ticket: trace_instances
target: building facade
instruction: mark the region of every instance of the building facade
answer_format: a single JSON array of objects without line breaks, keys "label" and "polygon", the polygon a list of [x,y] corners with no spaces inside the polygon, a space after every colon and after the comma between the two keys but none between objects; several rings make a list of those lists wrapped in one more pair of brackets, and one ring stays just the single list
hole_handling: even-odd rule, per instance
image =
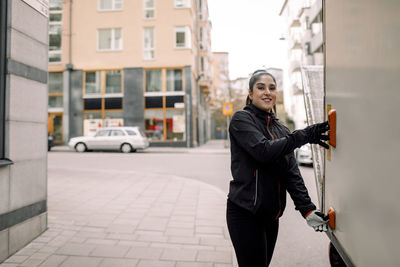
[{"label": "building facade", "polygon": [[48,24],[48,1],[3,0],[0,4],[0,99],[0,263],[30,242],[44,231],[47,227],[47,132],[47,78]]},{"label": "building facade", "polygon": [[152,145],[165,146],[194,146],[205,142],[209,135],[207,120],[209,115],[207,98],[212,85],[209,67],[211,59],[210,55],[211,45],[210,35],[211,27],[206,0],[100,0],[80,1],[50,0],[49,50],[49,103],[48,116],[49,132],[54,133],[56,142],[65,143],[72,137],[82,135],[92,135],[98,128],[106,126],[139,126],[149,138]]},{"label": "building facade", "polygon": [[286,25],[286,31],[284,35],[287,43],[289,63],[286,70],[285,89],[284,94],[286,111],[293,120],[295,124],[295,128],[302,128],[306,126],[306,120],[304,104],[303,89],[300,66],[305,65],[323,65],[323,44],[322,21],[322,0],[285,0],[281,10],[280,15],[285,19]]}]

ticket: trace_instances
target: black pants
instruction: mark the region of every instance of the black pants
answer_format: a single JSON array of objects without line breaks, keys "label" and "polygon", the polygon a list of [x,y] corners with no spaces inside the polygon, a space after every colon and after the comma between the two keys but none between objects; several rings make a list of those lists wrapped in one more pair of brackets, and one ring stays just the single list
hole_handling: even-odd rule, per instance
[{"label": "black pants", "polygon": [[239,267],[265,267],[269,265],[271,260],[276,243],[279,225],[279,220],[275,220],[271,218],[267,218],[259,214],[254,214],[249,211],[238,206],[229,200],[227,201],[227,223],[229,232],[235,251]]}]

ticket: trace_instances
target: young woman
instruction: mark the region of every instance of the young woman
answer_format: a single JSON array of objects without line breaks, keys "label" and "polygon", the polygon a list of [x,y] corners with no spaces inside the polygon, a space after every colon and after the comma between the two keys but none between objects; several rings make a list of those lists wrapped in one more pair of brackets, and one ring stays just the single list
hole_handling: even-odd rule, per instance
[{"label": "young woman", "polygon": [[329,139],[324,133],[329,129],[328,122],[312,125],[302,130],[297,130],[292,133],[284,126],[278,122],[273,112],[276,100],[276,81],[272,75],[263,70],[255,71],[249,81],[249,92],[245,109],[234,113],[229,129],[231,148],[231,170],[233,179],[230,183],[227,206],[227,224],[238,262],[240,267],[263,267],[268,266],[271,260],[277,238],[279,219],[285,208],[287,190],[293,200],[296,208],[316,231],[327,231],[327,220],[323,214],[316,210],[316,206],[311,201],[296,162],[293,150],[307,143],[319,144],[329,149],[324,141]]}]

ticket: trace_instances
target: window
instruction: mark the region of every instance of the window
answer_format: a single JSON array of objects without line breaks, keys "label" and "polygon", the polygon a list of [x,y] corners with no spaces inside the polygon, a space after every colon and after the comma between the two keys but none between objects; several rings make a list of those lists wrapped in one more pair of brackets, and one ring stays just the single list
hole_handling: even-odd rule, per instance
[{"label": "window", "polygon": [[190,4],[191,0],[174,0],[174,4],[175,8],[190,8],[191,6]]},{"label": "window", "polygon": [[121,77],[121,71],[117,70],[119,71],[106,71],[106,91],[105,89],[106,94],[122,93],[121,92],[121,82],[122,84]]},{"label": "window", "polygon": [[144,60],[152,60],[155,58],[154,47],[154,28],[144,28],[144,56],[143,54]]},{"label": "window", "polygon": [[122,50],[122,33],[120,28],[116,28],[114,29],[99,29],[98,32],[98,50],[101,51],[115,51]]},{"label": "window", "polygon": [[146,70],[146,92],[161,92],[162,90],[162,81],[161,70]]},{"label": "window", "polygon": [[159,69],[157,70],[145,70],[145,77],[146,84],[145,89],[145,109],[144,113],[145,121],[145,132],[147,137],[152,141],[184,141],[186,132],[185,123],[185,94],[183,90],[183,69]]},{"label": "window", "polygon": [[202,55],[201,60],[201,70],[203,73],[205,68],[204,65],[204,58]]},{"label": "window", "polygon": [[131,136],[136,136],[136,132],[132,130],[126,130],[127,134]]},{"label": "window", "polygon": [[48,75],[48,90],[49,94],[48,105],[49,108],[62,108],[63,106],[63,73],[59,72],[55,73],[50,72]]},{"label": "window", "polygon": [[123,126],[123,95],[122,74],[122,70],[111,70],[107,71],[92,71],[84,72],[84,95],[83,99],[84,105],[84,136],[93,135],[100,127],[115,126]]},{"label": "window", "polygon": [[112,136],[124,136],[125,134],[123,131],[119,130],[112,130],[111,135]]},{"label": "window", "polygon": [[175,30],[175,48],[190,48],[191,46],[190,30],[189,27],[185,26],[186,27],[176,27]]},{"label": "window", "polygon": [[100,74],[102,74],[98,71],[96,72],[86,72],[85,75],[85,93],[88,94],[100,94],[101,92],[101,87],[100,80],[101,82]]},{"label": "window", "polygon": [[144,0],[144,5],[143,3],[144,9],[144,18],[147,19],[153,19],[155,16],[155,0]]},{"label": "window", "polygon": [[167,78],[166,84],[167,86],[166,87],[167,91],[181,91],[183,90],[182,86],[182,70],[180,69],[168,69],[166,73],[166,80]]},{"label": "window", "polygon": [[49,63],[57,63],[61,62],[61,55],[62,33],[62,0],[51,0],[49,3],[49,41]]},{"label": "window", "polygon": [[109,136],[110,130],[102,130],[98,132],[97,132],[96,136],[98,137]]},{"label": "window", "polygon": [[123,0],[98,0],[98,10],[103,11],[109,11],[122,10],[122,8]]}]

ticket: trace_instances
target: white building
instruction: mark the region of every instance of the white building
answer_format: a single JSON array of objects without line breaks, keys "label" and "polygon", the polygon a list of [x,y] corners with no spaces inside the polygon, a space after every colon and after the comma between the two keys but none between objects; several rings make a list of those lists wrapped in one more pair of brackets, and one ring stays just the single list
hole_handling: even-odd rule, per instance
[{"label": "white building", "polygon": [[285,71],[285,84],[284,99],[286,112],[295,121],[295,128],[299,129],[306,126],[306,120],[304,104],[303,90],[300,67],[303,65],[323,65],[323,44],[322,21],[322,0],[285,0],[281,10],[280,15],[285,19],[286,25],[286,31],[284,35],[287,43],[289,63]]}]

